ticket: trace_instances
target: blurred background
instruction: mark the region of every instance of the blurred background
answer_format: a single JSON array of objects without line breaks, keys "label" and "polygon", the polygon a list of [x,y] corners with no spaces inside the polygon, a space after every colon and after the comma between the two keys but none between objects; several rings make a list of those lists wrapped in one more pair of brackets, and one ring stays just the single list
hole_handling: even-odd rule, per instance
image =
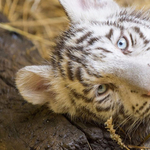
[{"label": "blurred background", "polygon": [[[57,36],[61,34],[64,29],[66,29],[69,22],[61,6],[60,5],[58,0],[0,0],[0,11],[8,18],[10,22],[5,24],[1,24],[0,28],[1,27],[4,28],[8,30],[12,30],[28,37],[35,45],[32,49],[38,48],[39,51],[41,55],[44,59],[48,58],[48,55],[50,51],[54,48],[56,42]],[[128,6],[132,6],[137,8],[135,9],[140,9],[144,7],[145,9],[150,8],[150,0],[115,0],[121,5],[126,7]]]}]

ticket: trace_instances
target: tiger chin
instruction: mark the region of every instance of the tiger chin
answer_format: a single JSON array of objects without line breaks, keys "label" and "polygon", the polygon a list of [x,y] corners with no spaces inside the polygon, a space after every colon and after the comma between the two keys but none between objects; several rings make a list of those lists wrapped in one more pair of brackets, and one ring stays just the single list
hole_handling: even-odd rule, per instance
[{"label": "tiger chin", "polygon": [[[66,113],[71,116],[80,118],[89,121],[94,121],[99,124],[104,122],[112,116],[116,127],[121,127],[132,139],[132,143],[138,145],[150,132],[150,59],[150,20],[148,16],[148,12],[140,11],[136,11],[132,8],[128,8],[120,7],[117,3],[112,0],[59,0],[66,12],[70,20],[70,28],[62,34],[56,48],[52,53],[49,61],[47,65],[35,66],[27,66],[18,71],[16,78],[16,85],[20,93],[25,100],[33,104],[43,104],[47,103],[50,109],[56,113]],[[149,141],[144,145],[150,145]]]}]

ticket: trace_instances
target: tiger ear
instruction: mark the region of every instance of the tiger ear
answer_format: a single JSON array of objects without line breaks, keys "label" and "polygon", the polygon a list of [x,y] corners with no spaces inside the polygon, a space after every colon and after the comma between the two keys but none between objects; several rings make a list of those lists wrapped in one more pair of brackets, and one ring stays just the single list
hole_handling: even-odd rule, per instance
[{"label": "tiger ear", "polygon": [[111,9],[102,13],[107,14],[105,13],[109,13],[107,12],[112,13],[109,11],[113,8],[118,7],[118,5],[112,0],[59,0],[62,5],[66,11],[68,15],[71,20],[71,21],[88,20],[92,17],[93,18],[97,17],[95,15],[96,13],[99,19],[103,14],[96,12],[99,10],[106,9],[104,8],[108,7]]},{"label": "tiger ear", "polygon": [[50,66],[27,66],[17,72],[16,79],[16,84],[19,91],[25,100],[26,100],[31,103],[36,104],[43,104],[47,102],[48,102],[49,99],[52,98],[53,94],[50,90],[50,73],[51,69]]}]

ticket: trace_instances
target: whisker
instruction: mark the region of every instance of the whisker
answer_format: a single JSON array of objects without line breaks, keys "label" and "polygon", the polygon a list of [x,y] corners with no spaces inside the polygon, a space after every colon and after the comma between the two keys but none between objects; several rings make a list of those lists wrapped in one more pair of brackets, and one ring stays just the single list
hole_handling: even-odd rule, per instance
[{"label": "whisker", "polygon": [[130,120],[132,115],[129,116],[123,120],[120,124],[117,125],[116,129],[118,129],[118,128],[123,126]]}]

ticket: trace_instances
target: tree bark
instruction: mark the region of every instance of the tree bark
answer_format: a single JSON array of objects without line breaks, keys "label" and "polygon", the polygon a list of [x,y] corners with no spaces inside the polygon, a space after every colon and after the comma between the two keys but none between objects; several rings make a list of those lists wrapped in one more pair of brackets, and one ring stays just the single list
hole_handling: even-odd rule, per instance
[{"label": "tree bark", "polygon": [[[59,115],[52,112],[45,106],[34,106],[24,101],[17,90],[15,86],[15,75],[18,70],[23,67],[28,65],[39,64],[43,61],[37,50],[33,48],[34,46],[30,41],[15,32],[11,32],[0,29],[0,150],[119,150],[121,149],[115,142],[111,140],[109,134],[104,127],[97,127],[91,124],[85,124],[81,122],[76,122],[69,119],[64,115]],[[0,13],[0,22],[7,22],[7,19]]]}]

